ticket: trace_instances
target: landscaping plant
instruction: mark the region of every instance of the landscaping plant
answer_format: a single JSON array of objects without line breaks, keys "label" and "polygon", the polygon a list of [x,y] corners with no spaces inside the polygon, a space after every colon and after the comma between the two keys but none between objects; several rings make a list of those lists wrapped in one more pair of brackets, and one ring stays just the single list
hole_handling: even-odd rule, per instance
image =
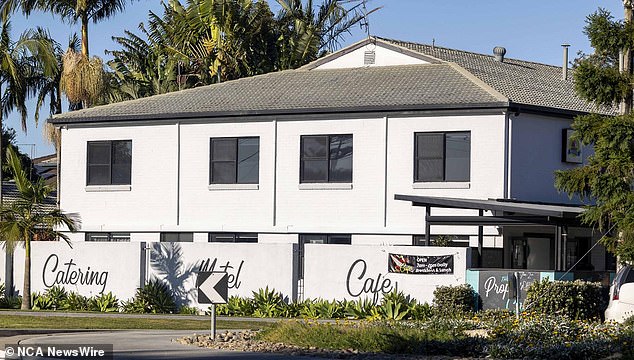
[{"label": "landscaping plant", "polygon": [[609,301],[608,287],[603,286],[599,283],[588,282],[579,280],[572,281],[551,281],[544,279],[545,280],[533,282],[527,291],[526,301],[524,303],[524,308],[532,312],[536,312],[544,314],[552,314],[566,316],[572,319],[589,320],[602,318]]},{"label": "landscaping plant", "polygon": [[439,286],[434,291],[434,298],[433,303],[436,310],[439,314],[446,316],[462,316],[465,314],[469,314],[475,311],[475,304],[476,294],[470,284],[462,284],[455,286]]}]

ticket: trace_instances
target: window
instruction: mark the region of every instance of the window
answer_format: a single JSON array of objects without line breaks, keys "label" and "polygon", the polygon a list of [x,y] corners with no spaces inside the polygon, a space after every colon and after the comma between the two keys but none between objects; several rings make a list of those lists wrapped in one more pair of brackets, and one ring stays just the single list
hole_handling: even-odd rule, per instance
[{"label": "window", "polygon": [[[437,246],[460,247],[469,247],[469,236],[459,235],[430,235],[430,246]],[[425,246],[426,241],[425,239],[425,235],[412,235],[412,245],[417,246]]]},{"label": "window", "polygon": [[104,242],[130,242],[130,233],[85,233],[85,241]]},{"label": "window", "polygon": [[131,174],[132,140],[120,140],[118,141],[94,141],[88,142],[87,159],[87,185],[131,185]]},{"label": "window", "polygon": [[446,133],[415,133],[415,147],[414,182],[470,182],[470,132],[448,132]]},{"label": "window", "polygon": [[169,232],[167,233],[160,233],[160,241],[163,242],[193,242],[193,233],[181,232]]},{"label": "window", "polygon": [[353,140],[352,135],[320,135],[318,136],[301,136],[300,153],[300,183],[323,183],[327,182],[342,183],[352,183],[352,162]]},{"label": "window", "polygon": [[257,184],[259,180],[259,137],[246,137],[242,138],[210,138],[210,184]]},{"label": "window", "polygon": [[306,243],[313,244],[351,244],[351,234],[300,234],[300,240],[302,244]]},{"label": "window", "polygon": [[258,234],[254,233],[209,233],[209,242],[218,242],[241,243],[258,243]]}]

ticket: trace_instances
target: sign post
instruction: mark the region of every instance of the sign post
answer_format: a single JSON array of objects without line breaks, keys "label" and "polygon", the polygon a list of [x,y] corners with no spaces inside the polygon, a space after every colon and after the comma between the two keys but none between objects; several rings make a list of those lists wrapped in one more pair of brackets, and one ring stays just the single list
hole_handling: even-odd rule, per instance
[{"label": "sign post", "polygon": [[198,301],[199,304],[211,304],[211,337],[215,342],[216,324],[215,304],[223,304],[227,302],[228,294],[228,274],[225,272],[199,272],[197,277]]}]

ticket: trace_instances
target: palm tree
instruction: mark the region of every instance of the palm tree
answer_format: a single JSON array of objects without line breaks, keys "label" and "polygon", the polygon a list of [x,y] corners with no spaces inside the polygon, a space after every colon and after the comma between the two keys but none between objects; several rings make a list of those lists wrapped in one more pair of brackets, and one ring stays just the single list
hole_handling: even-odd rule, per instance
[{"label": "palm tree", "polygon": [[0,208],[0,235],[6,249],[12,252],[18,244],[25,247],[25,267],[21,309],[26,310],[31,308],[30,286],[31,272],[31,241],[37,238],[60,238],[64,240],[70,245],[68,236],[57,230],[62,225],[72,232],[76,231],[76,216],[62,213],[59,209],[45,205],[45,200],[53,189],[46,185],[43,179],[39,178],[35,182],[30,181],[22,166],[18,156],[10,146],[7,150],[7,156],[9,163],[18,192],[18,198],[11,204]]},{"label": "palm tree", "polygon": [[[49,74],[54,72],[51,44],[48,40],[42,37],[40,31],[29,30],[23,33],[17,41],[10,40],[10,22],[4,17],[1,21],[0,38],[0,127],[2,126],[3,118],[16,109],[20,114],[22,129],[26,132],[27,116],[26,99],[34,92],[34,79],[40,74]],[[0,206],[2,203],[2,187],[0,182]],[[0,156],[5,153],[2,150],[2,142],[0,137]],[[0,165],[0,179],[2,179],[2,169]]]},{"label": "palm tree", "polygon": [[101,102],[104,85],[104,71],[102,61],[98,58],[89,59],[88,32],[88,26],[90,22],[96,23],[109,18],[122,11],[130,0],[0,0],[0,14],[4,16],[20,8],[27,17],[34,11],[44,11],[60,16],[62,20],[73,24],[79,22],[81,26],[81,53],[76,52],[69,49],[63,56],[63,71],[61,77],[61,88],[71,103],[82,103],[82,107],[87,107]]},{"label": "palm tree", "polygon": [[304,4],[302,0],[276,0],[282,8],[276,17],[280,32],[279,40],[280,48],[280,65],[282,69],[291,69],[304,65],[337,48],[346,33],[350,33],[350,29],[371,13],[381,8],[377,8],[364,12],[366,0],[324,0],[317,9],[314,5],[312,0],[307,0]]},{"label": "palm tree", "polygon": [[119,12],[123,11],[126,5],[131,0],[1,0],[0,6],[4,11],[1,13],[7,13],[19,7],[26,16],[37,10],[47,12],[60,16],[62,20],[74,24],[80,21],[81,25],[81,52],[86,58],[89,56],[88,35],[88,26],[89,22],[95,23],[110,18]]}]

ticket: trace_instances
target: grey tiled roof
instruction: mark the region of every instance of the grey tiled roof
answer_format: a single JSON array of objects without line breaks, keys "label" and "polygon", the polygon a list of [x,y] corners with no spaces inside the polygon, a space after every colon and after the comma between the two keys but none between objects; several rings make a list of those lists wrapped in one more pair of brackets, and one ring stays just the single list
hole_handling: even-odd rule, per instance
[{"label": "grey tiled roof", "polygon": [[[18,199],[19,195],[15,182],[11,181],[2,181],[2,200],[4,205],[8,206],[14,202]],[[47,211],[52,211],[57,207],[56,202],[56,192],[54,191],[49,194],[49,196],[43,201],[43,208]]]},{"label": "grey tiled roof", "polygon": [[50,121],[54,123],[93,122],[123,120],[193,117],[241,116],[248,115],[369,111],[484,107],[503,106],[506,100],[469,74],[452,64],[440,64],[412,65],[365,68],[322,70],[290,70],[272,73],[145,98],[117,103],[56,115]]},{"label": "grey tiled roof", "polygon": [[383,38],[377,38],[378,40],[409,49],[418,53],[436,58],[444,61],[456,63],[486,83],[505,96],[513,103],[524,104],[580,112],[599,112],[609,114],[616,114],[616,109],[597,109],[591,104],[581,99],[575,94],[572,76],[572,70],[569,70],[568,79],[563,81],[561,67],[514,59],[506,57],[503,62],[497,61],[493,56],[423,44]]}]

